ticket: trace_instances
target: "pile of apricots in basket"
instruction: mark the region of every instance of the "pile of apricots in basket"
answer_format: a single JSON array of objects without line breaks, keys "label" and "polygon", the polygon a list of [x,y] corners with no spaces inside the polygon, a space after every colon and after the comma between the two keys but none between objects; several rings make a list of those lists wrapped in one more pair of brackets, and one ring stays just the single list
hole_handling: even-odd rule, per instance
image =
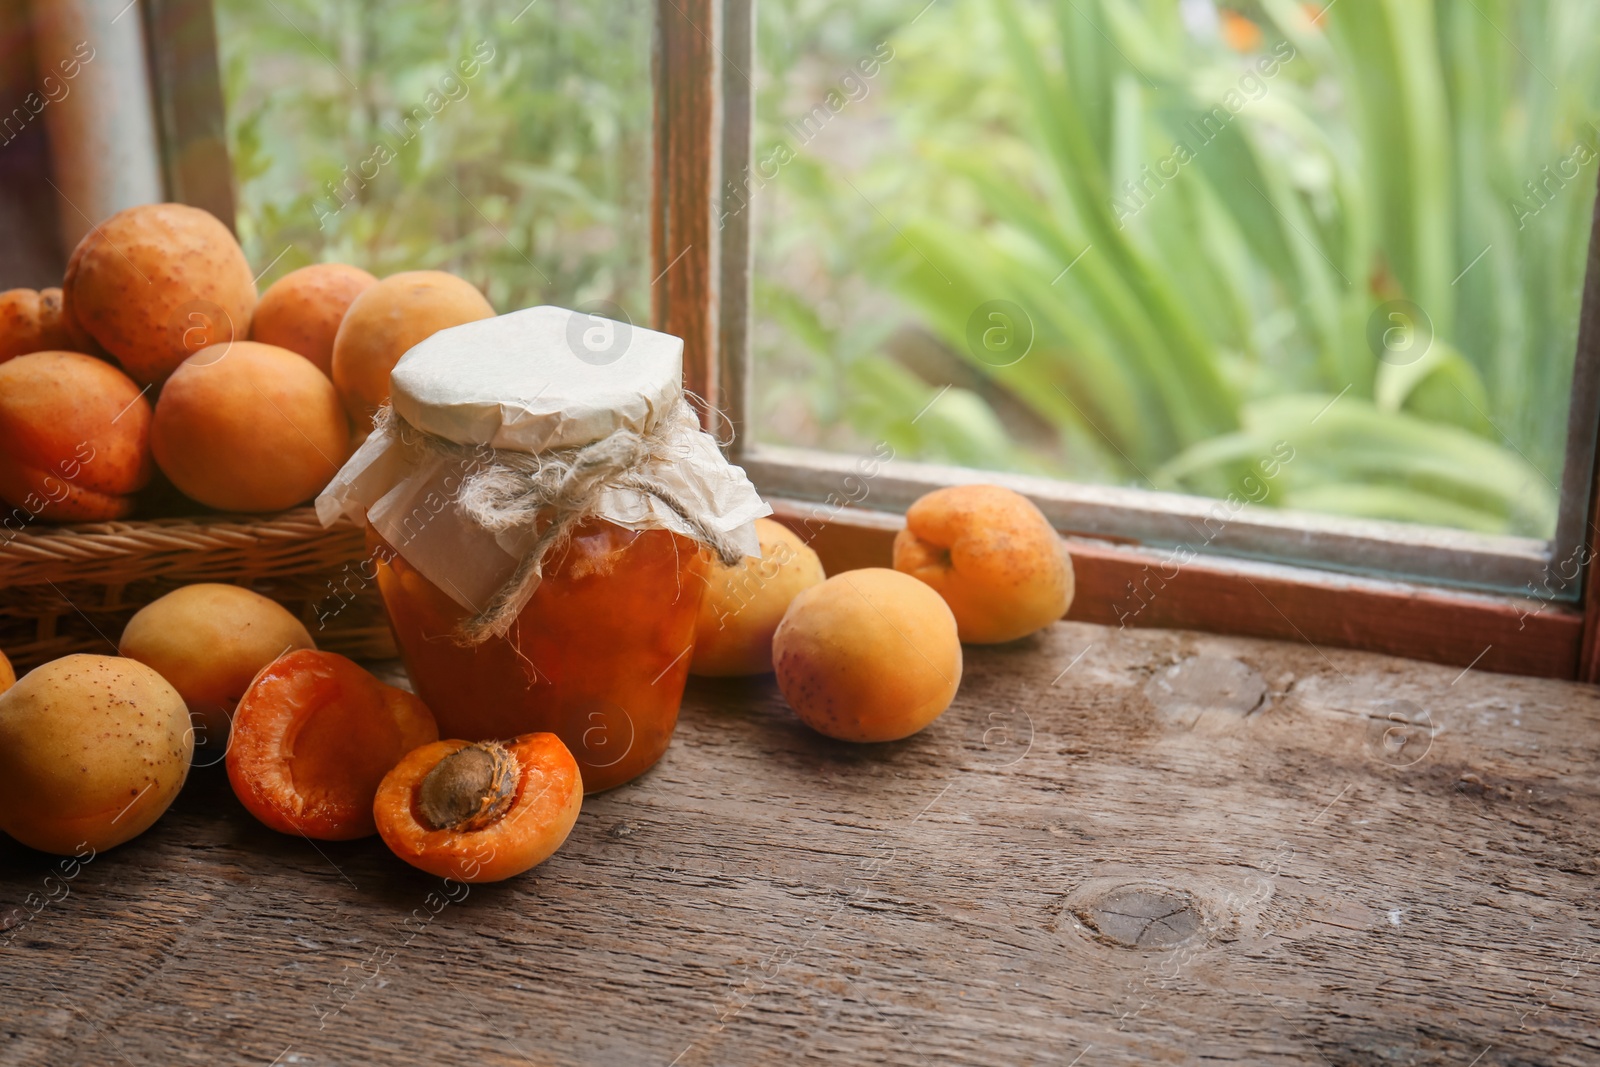
[{"label": "pile of apricots in basket", "polygon": [[379,279],[356,267],[328,262],[289,272],[258,296],[251,266],[229,228],[201,209],[176,203],[127,208],[92,228],[71,255],[60,289],[0,292],[0,496],[11,508],[7,529],[33,519],[82,522],[121,519],[134,514],[137,496],[158,477],[201,506],[232,512],[272,512],[303,503],[321,490],[352,452],[353,440],[387,396],[389,371],[408,348],[441,329],[493,316],[492,306],[472,284],[445,272],[416,270]]},{"label": "pile of apricots in basket", "polygon": [[[0,830],[35,850],[75,856],[120,845],[149,829],[175,800],[193,767],[222,763],[239,803],[270,829],[311,839],[348,840],[377,834],[400,859],[437,876],[473,882],[507,879],[553,855],[576,824],[585,792],[577,761],[553,733],[474,741],[441,739],[433,714],[415,695],[316,645],[304,624],[284,606],[241,586],[205,583],[180,587],[141,608],[127,623],[114,656],[78,654],[47,661],[18,679],[0,651]],[[387,395],[389,370],[409,348],[439,330],[493,315],[490,304],[468,282],[437,271],[408,272],[380,280],[353,266],[325,263],[289,272],[258,296],[249,263],[230,231],[203,210],[163,203],[125,210],[92,229],[72,255],[61,289],[0,292],[0,496],[18,522],[101,522],[131,516],[139,494],[158,477],[201,506],[233,512],[273,512],[313,498],[337,471]],[[816,553],[799,533],[771,519],[756,520],[762,554],[732,566],[710,562],[689,669],[707,678],[772,674],[788,704],[810,728],[840,741],[877,744],[916,734],[952,706],[962,675],[962,645],[1015,641],[1060,619],[1073,598],[1074,572],[1064,543],[1031,501],[1000,486],[968,485],[936,490],[912,505],[893,545],[893,566],[826,574]]]}]

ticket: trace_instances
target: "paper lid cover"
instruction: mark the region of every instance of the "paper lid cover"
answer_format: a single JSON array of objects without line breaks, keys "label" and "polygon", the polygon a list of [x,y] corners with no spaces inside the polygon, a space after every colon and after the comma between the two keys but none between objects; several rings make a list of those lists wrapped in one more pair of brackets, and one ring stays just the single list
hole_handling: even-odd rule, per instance
[{"label": "paper lid cover", "polygon": [[[635,471],[747,555],[760,555],[753,520],[771,512],[740,468],[729,463],[699,424],[681,389],[682,341],[674,336],[555,307],[537,307],[441,331],[409,350],[390,376],[395,419],[375,430],[316,499],[317,512],[326,526],[342,517],[370,525],[421,574],[465,608],[477,611],[506,583],[535,540],[533,525],[487,531],[462,508],[459,495],[479,460],[501,452],[546,453],[592,445],[620,429],[648,435],[656,443],[646,464]],[[698,535],[664,499],[633,484],[602,484],[595,515],[630,530],[665,529],[693,537]],[[405,443],[406,425],[473,452],[465,459]]]},{"label": "paper lid cover", "polygon": [[552,306],[539,306],[442,330],[407,351],[391,374],[391,399],[396,412],[413,427],[459,443],[534,453],[589,444],[618,429],[643,430],[674,410],[681,396],[683,340],[670,335],[593,315]]}]

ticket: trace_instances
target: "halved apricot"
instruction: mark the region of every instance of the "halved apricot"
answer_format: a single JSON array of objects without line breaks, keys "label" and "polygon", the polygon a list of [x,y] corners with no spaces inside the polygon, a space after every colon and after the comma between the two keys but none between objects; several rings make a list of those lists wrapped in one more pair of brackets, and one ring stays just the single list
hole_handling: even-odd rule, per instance
[{"label": "halved apricot", "polygon": [[473,883],[499,881],[531,869],[557,851],[573,828],[581,807],[583,788],[578,764],[557,735],[551,733],[528,733],[505,742],[440,741],[415,749],[388,773],[379,788],[373,809],[378,831],[387,845],[405,862],[437,876]]},{"label": "halved apricot", "polygon": [[345,656],[305,648],[287,653],[261,670],[238,703],[226,765],[233,790],[247,809],[272,829],[327,840],[347,840],[374,834],[373,803],[381,780],[408,752],[438,738],[437,726],[429,709],[413,694],[383,683]]}]

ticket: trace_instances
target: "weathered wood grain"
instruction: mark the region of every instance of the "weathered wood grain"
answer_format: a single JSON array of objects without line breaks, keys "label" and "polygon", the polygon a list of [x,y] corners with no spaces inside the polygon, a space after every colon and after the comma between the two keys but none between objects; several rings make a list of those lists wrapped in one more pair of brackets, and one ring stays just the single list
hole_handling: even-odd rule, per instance
[{"label": "weathered wood grain", "polygon": [[674,748],[644,780],[588,801],[568,846],[528,877],[464,891],[401,866],[376,841],[318,845],[266,831],[241,811],[217,770],[197,774],[174,810],[145,837],[83,865],[64,897],[28,915],[56,861],[12,847],[1,853],[0,918],[15,905],[0,945],[0,1063],[398,1063],[706,1065],[836,1061],[902,1064],[1592,1064],[1600,1061],[1600,918],[1597,914],[1600,704],[1593,689],[1289,644],[1065,623],[1011,646],[970,650],[958,703],[923,735],[887,746],[847,747],[806,732],[768,682],[693,684]]}]

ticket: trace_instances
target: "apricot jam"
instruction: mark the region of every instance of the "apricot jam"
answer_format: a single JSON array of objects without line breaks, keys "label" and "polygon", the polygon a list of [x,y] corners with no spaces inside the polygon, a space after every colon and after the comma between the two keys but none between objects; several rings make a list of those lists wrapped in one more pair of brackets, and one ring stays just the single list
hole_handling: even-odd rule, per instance
[{"label": "apricot jam", "polygon": [[666,530],[631,531],[602,520],[589,520],[545,566],[543,580],[505,638],[492,638],[472,648],[457,643],[453,633],[469,612],[422,576],[369,525],[367,537],[394,634],[415,690],[436,716],[441,738],[481,742],[547,730],[559,736],[578,762],[586,794],[609,789],[641,775],[664,755],[674,729],[691,659],[695,622],[705,587],[703,550],[697,543]]}]

